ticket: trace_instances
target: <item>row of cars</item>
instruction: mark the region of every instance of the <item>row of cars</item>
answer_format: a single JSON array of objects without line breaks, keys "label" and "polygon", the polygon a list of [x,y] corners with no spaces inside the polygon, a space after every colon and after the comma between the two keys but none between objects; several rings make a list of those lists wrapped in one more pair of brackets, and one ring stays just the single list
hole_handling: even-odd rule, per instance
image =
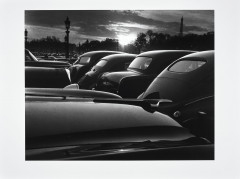
[{"label": "row of cars", "polygon": [[62,68],[27,66],[25,67],[26,89],[26,160],[136,160],[179,160],[191,159],[208,160],[214,159],[214,51],[196,52],[184,50],[166,50],[164,51],[150,51],[138,55],[119,52],[105,51],[98,51],[85,53],[71,66]]}]

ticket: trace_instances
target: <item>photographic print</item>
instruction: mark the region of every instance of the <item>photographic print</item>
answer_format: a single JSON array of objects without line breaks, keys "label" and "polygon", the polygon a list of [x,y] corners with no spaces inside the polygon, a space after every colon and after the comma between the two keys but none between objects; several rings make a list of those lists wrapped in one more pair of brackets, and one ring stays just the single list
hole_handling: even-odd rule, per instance
[{"label": "photographic print", "polygon": [[25,160],[55,160],[59,161],[68,160],[91,160],[95,161],[124,160],[214,160],[214,143],[215,139],[214,104],[215,89],[214,84],[214,32],[214,10],[196,10],[191,10],[25,10],[24,38],[25,50]]}]

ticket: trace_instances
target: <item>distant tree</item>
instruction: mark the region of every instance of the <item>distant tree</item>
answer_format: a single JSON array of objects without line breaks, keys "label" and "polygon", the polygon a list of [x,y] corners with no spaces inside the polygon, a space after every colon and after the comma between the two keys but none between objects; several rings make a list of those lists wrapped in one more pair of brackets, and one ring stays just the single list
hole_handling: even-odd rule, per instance
[{"label": "distant tree", "polygon": [[129,44],[125,46],[124,47],[124,52],[136,54],[140,53],[139,52],[135,45],[133,44]]},{"label": "distant tree", "polygon": [[139,54],[143,48],[144,47],[145,47],[147,42],[146,38],[146,34],[142,33],[140,33],[139,35],[138,33],[137,40],[136,38],[134,45],[135,43],[136,49],[137,47]]},{"label": "distant tree", "polygon": [[198,51],[205,50],[210,50],[214,49],[214,32],[209,32],[205,34],[200,35],[196,34],[187,34],[181,37],[177,35],[172,36],[168,34],[158,33],[156,33],[150,30],[149,30],[145,33],[139,33],[137,38],[134,43],[139,52],[144,49],[144,51],[154,50],[179,49],[194,50]]}]

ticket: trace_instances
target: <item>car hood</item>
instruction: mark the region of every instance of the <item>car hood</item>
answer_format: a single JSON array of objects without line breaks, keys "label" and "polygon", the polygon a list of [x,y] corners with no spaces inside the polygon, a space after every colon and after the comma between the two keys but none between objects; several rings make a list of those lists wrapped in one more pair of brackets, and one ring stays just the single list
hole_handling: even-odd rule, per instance
[{"label": "car hood", "polygon": [[123,71],[119,72],[105,73],[102,77],[102,79],[115,83],[118,83],[119,85],[120,82],[124,77],[137,76],[143,75],[144,74],[134,71]]},{"label": "car hood", "polygon": [[146,110],[139,106],[124,104],[94,102],[83,99],[76,100],[68,99],[65,100],[53,98],[46,101],[46,98],[39,98],[39,99],[28,97],[26,100],[25,110],[26,128],[26,142],[27,148],[35,148],[59,146],[77,145],[81,144],[119,142],[136,142],[148,140],[183,140],[193,136],[193,135],[171,118],[158,112],[151,112]]}]

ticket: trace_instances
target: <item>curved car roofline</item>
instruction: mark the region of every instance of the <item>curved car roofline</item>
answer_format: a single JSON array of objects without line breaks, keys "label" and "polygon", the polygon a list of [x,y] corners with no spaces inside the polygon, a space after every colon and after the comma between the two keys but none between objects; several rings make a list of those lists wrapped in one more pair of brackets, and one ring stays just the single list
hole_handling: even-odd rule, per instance
[{"label": "curved car roofline", "polygon": [[125,52],[117,51],[104,51],[100,50],[102,51],[93,51],[87,52],[79,56],[82,57],[86,56],[90,56],[100,53],[104,53],[102,54],[107,53],[113,53],[120,54]]},{"label": "curved car roofline", "polygon": [[109,55],[102,58],[99,60],[103,60],[110,61],[117,60],[125,58],[125,57],[128,58],[134,57],[134,58],[138,55],[134,54],[111,54],[113,55]]},{"label": "curved car roofline", "polygon": [[137,57],[143,56],[152,57],[157,57],[155,56],[171,53],[184,52],[188,53],[187,52],[191,53],[195,53],[197,51],[185,50],[152,50],[154,51],[150,51],[144,52],[138,55]]},{"label": "curved car roofline", "polygon": [[195,57],[196,60],[200,58],[207,60],[211,60],[210,59],[214,60],[214,50],[208,50],[210,51],[205,51],[197,52],[190,54],[187,55],[180,58],[179,60],[189,58],[193,58],[193,61]]}]

